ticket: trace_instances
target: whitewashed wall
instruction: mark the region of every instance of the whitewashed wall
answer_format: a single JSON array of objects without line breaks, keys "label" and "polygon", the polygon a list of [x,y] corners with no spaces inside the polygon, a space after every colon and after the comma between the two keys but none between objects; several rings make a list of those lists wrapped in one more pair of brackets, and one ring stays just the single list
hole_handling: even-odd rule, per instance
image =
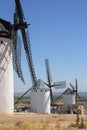
[{"label": "whitewashed wall", "polygon": [[13,114],[14,110],[14,96],[13,81],[13,71],[12,56],[12,40],[7,38],[1,38],[0,36],[0,114]]},{"label": "whitewashed wall", "polygon": [[35,90],[33,89],[31,90],[30,97],[30,110],[33,112],[42,113],[46,113],[50,114],[50,91],[47,89],[43,89],[40,88],[36,89]]},{"label": "whitewashed wall", "polygon": [[63,98],[64,105],[68,105],[75,104],[75,94],[67,94],[69,95],[64,95]]}]

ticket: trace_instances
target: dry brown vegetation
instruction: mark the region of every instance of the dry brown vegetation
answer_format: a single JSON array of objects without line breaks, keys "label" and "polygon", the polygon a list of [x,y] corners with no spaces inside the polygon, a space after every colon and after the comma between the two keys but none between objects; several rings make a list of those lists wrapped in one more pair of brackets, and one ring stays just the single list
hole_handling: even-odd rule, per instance
[{"label": "dry brown vegetation", "polygon": [[[77,115],[75,114],[43,114],[27,113],[15,113],[14,116],[0,116],[0,130],[76,130],[80,129],[85,130],[87,129],[87,116],[85,115],[80,115],[79,118],[78,125],[77,122]],[[21,100],[23,101],[21,101],[17,104],[17,108],[29,107],[29,99],[30,98],[26,97]],[[59,105],[63,105],[63,103],[62,99],[60,100],[58,100],[57,104]],[[79,102],[79,104],[84,106],[85,103],[87,106],[87,102]],[[87,95],[81,95],[81,97],[87,99]],[[83,124],[81,124],[81,118],[83,118]],[[16,98],[15,100],[17,100]]]},{"label": "dry brown vegetation", "polygon": [[[78,126],[76,123],[77,116],[73,114],[42,114],[26,113],[16,113],[12,116],[7,116],[1,115],[0,118],[0,130],[76,130],[81,129],[86,130],[87,126],[87,116],[85,115],[81,115],[79,116],[80,118]],[[82,117],[84,121],[84,125],[82,127],[81,124],[81,119]]]}]

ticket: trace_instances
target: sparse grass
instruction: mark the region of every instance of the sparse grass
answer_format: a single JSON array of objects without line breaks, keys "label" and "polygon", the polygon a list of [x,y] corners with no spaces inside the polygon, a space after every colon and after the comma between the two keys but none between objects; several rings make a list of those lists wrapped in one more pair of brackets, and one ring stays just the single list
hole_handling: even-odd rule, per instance
[{"label": "sparse grass", "polygon": [[22,122],[18,122],[14,125],[6,125],[4,124],[0,125],[0,130],[50,130],[49,124],[47,123],[34,123],[24,122],[26,123]]},{"label": "sparse grass", "polygon": [[2,126],[0,123],[0,130],[17,130],[15,129],[14,129],[14,125],[7,125],[3,124]]},{"label": "sparse grass", "polygon": [[61,128],[61,127],[60,123],[57,123],[55,127],[57,129],[55,130],[60,130]]},{"label": "sparse grass", "polygon": [[60,115],[59,118],[58,122],[59,121],[66,121],[66,117],[62,115]]},{"label": "sparse grass", "polygon": [[57,115],[53,115],[53,118],[57,118],[58,116]]},{"label": "sparse grass", "polygon": [[68,128],[72,128],[73,127],[74,128],[83,129],[87,128],[87,122],[83,123],[85,124],[78,123],[80,124],[72,123],[70,124]]},{"label": "sparse grass", "polygon": [[[79,125],[80,126],[75,125],[77,124],[71,123],[69,127],[65,128],[62,128],[62,124],[58,122],[55,122],[57,123],[53,126],[55,127],[52,127],[48,124],[50,123],[37,123],[23,122],[17,122],[17,123],[13,125],[14,124],[10,125],[0,124],[0,130],[69,130],[74,129],[72,130],[76,129],[75,130],[81,129],[81,126]],[[86,128],[87,128],[87,122],[85,122],[84,127],[82,129]]]},{"label": "sparse grass", "polygon": [[85,122],[84,123],[84,127],[87,128],[87,121]]},{"label": "sparse grass", "polygon": [[[0,121],[0,130],[76,130],[80,129],[85,130],[87,129],[87,117],[83,115],[84,116],[80,116],[80,120],[77,126],[76,121],[76,115],[65,115],[59,114],[61,115],[57,114],[49,115],[50,116],[46,115],[29,114],[31,115],[27,116],[26,114],[24,115],[24,114],[21,114],[14,116],[18,118],[10,117],[12,118],[8,120],[7,116],[6,118],[2,117],[4,118]],[[83,123],[81,123],[81,118],[84,118]],[[24,116],[24,118],[22,117]],[[31,118],[32,117],[34,118]]]},{"label": "sparse grass", "polygon": [[15,124],[16,128],[18,126],[20,126],[25,122],[19,121]]},{"label": "sparse grass", "polygon": [[70,128],[71,127],[77,127],[79,126],[75,123],[71,123],[68,127]]},{"label": "sparse grass", "polygon": [[62,118],[57,121],[66,121],[66,119],[64,118]]}]

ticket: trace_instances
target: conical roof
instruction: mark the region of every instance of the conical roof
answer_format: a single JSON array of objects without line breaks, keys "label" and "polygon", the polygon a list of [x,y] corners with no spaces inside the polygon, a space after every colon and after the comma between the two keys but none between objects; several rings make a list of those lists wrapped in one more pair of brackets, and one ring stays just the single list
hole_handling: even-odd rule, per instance
[{"label": "conical roof", "polygon": [[41,89],[49,89],[49,87],[40,79],[39,79],[36,84],[37,85],[33,85],[32,88]]},{"label": "conical roof", "polygon": [[4,25],[1,23],[0,24],[0,31],[5,29]]},{"label": "conical roof", "polygon": [[11,38],[11,27],[10,29],[11,25],[10,22],[4,20],[0,18],[0,36],[2,37]]},{"label": "conical roof", "polygon": [[1,22],[0,25],[0,31],[4,31],[9,32]]},{"label": "conical roof", "polygon": [[73,90],[69,88],[68,88],[64,91],[64,95],[74,94]]}]

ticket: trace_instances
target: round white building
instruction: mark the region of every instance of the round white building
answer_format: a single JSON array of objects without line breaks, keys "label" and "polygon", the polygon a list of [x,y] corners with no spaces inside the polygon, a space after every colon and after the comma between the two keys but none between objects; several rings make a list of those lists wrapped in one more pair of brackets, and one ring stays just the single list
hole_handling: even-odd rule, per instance
[{"label": "round white building", "polygon": [[12,42],[11,35],[8,29],[9,29],[9,27],[10,23],[1,19],[0,20],[0,114],[13,114],[14,110],[14,98],[13,83],[13,70],[12,55]]},{"label": "round white building", "polygon": [[71,105],[75,104],[75,94],[72,89],[68,88],[65,92],[63,96],[63,102],[65,106]]},{"label": "round white building", "polygon": [[48,87],[44,84],[42,80],[38,80],[37,82],[37,86],[33,86],[30,93],[30,110],[31,112],[42,113],[46,113],[50,114],[50,91]]}]

